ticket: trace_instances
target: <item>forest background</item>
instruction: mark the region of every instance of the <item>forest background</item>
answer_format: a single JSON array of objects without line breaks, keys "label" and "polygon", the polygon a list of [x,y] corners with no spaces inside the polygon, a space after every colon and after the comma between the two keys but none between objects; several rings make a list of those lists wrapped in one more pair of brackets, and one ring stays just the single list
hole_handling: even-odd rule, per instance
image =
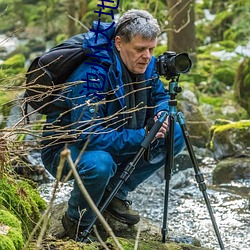
[{"label": "forest background", "polygon": [[[247,119],[250,113],[250,105],[248,99],[250,89],[249,70],[249,43],[250,31],[249,27],[250,17],[250,3],[246,0],[212,1],[208,0],[200,1],[189,0],[189,1],[137,0],[139,1],[119,1],[112,3],[119,8],[113,10],[113,20],[117,19],[121,13],[131,8],[146,9],[158,19],[162,31],[155,53],[156,57],[166,51],[188,52],[192,59],[193,66],[189,74],[181,77],[181,81],[186,81],[198,91],[199,103],[213,106],[213,115],[234,120]],[[82,0],[78,1],[56,0],[35,1],[29,0],[0,0],[1,25],[0,32],[4,37],[0,42],[0,61],[1,65],[0,78],[0,100],[1,105],[14,98],[17,94],[17,86],[21,86],[20,92],[25,81],[25,73],[30,62],[38,55],[73,35],[86,32],[91,26],[93,21],[99,21],[97,4],[103,2]],[[220,110],[222,106],[233,104],[238,112],[231,112],[226,118]],[[1,108],[3,116],[1,127],[6,126],[4,120],[8,115],[11,104]],[[15,49],[8,51],[5,46],[8,42],[17,38],[19,42]],[[101,21],[112,21],[112,15],[101,15]]]},{"label": "forest background", "polygon": [[[198,100],[198,105],[205,117],[213,124],[217,118],[227,119],[231,121],[249,120],[250,114],[250,38],[250,2],[246,0],[210,1],[178,0],[151,0],[121,1],[109,2],[119,7],[114,12],[114,21],[125,11],[132,8],[148,10],[158,19],[162,32],[158,40],[158,45],[154,52],[156,57],[167,51],[188,52],[192,59],[193,65],[189,73],[180,77],[180,85],[194,92]],[[0,0],[0,18],[1,22],[0,31],[0,129],[4,134],[4,138],[7,142],[0,146],[0,153],[4,152],[6,144],[11,150],[11,157],[16,161],[16,154],[23,156],[27,153],[26,147],[22,147],[23,138],[27,138],[27,134],[35,134],[41,128],[40,124],[32,124],[32,127],[9,127],[8,123],[10,114],[18,99],[25,89],[25,74],[30,63],[34,58],[73,35],[86,32],[91,26],[93,21],[99,21],[97,4],[109,1],[65,0]],[[111,16],[102,15],[101,21],[112,21]],[[166,88],[168,82],[163,78]],[[0,160],[4,160],[1,153]]]}]

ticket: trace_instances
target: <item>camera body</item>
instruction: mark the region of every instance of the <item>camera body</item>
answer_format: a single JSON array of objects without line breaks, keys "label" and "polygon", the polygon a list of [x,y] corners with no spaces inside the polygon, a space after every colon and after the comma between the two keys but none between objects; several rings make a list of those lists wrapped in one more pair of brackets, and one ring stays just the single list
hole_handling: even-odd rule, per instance
[{"label": "camera body", "polygon": [[166,52],[165,52],[157,58],[156,62],[156,66],[157,72],[160,76],[165,76],[168,80],[178,76],[182,73],[187,73],[190,69],[192,65],[192,61],[187,53],[183,53],[177,54],[173,51],[168,51]]}]

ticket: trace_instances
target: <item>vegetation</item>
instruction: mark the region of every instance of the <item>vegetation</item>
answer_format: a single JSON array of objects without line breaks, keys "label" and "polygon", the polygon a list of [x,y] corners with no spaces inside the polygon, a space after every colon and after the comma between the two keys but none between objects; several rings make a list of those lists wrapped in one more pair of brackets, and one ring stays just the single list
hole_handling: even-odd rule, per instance
[{"label": "vegetation", "polygon": [[[41,199],[30,182],[25,181],[11,172],[12,162],[22,161],[28,152],[37,145],[28,142],[26,135],[31,134],[40,137],[42,122],[38,118],[34,123],[21,127],[6,128],[6,120],[13,106],[20,108],[19,95],[23,93],[27,67],[33,59],[51,47],[60,43],[74,34],[86,32],[91,26],[93,21],[97,21],[99,17],[96,12],[101,1],[85,0],[0,0],[0,12],[1,28],[0,49],[0,127],[6,140],[0,140],[0,229],[5,228],[6,234],[0,234],[0,243],[4,244],[3,249],[19,249],[27,239],[36,222],[40,219],[41,211],[45,209],[45,204]],[[184,51],[189,53],[193,61],[193,67],[188,75],[181,75],[181,83],[189,83],[198,100],[200,110],[206,110],[209,105],[213,110],[205,116],[212,122],[217,118],[225,118],[236,123],[212,128],[211,138],[222,132],[237,128],[250,127],[249,122],[237,122],[243,119],[249,119],[250,113],[249,97],[250,93],[250,64],[249,55],[243,53],[245,46],[249,46],[250,30],[248,26],[250,22],[250,4],[248,0],[229,1],[214,0],[193,1],[137,0],[139,1],[113,1],[120,6],[112,12],[115,21],[120,14],[129,9],[134,8],[149,10],[158,20],[162,31],[154,56],[158,56],[167,50],[173,50],[178,53]],[[112,21],[112,15],[101,15],[101,21]],[[187,246],[169,246],[165,249],[188,249]],[[18,40],[13,49],[4,45],[10,42]],[[127,250],[133,244],[129,242],[121,242]],[[225,110],[225,107],[233,107],[232,111]],[[20,124],[24,124],[23,119],[20,119]],[[167,86],[167,81],[163,78],[164,82]],[[213,149],[213,142],[209,146]],[[144,246],[147,250],[147,241]],[[72,249],[67,245],[67,249]]]}]

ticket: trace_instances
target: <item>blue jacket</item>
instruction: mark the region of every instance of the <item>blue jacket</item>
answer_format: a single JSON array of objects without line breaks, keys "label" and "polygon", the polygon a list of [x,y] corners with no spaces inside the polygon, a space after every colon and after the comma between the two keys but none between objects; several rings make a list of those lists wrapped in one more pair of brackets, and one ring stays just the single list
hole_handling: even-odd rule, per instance
[{"label": "blue jacket", "polygon": [[[114,47],[113,42],[109,43],[106,37],[100,34],[98,35],[97,44],[95,32],[90,31],[84,35],[84,39],[83,46],[95,46],[107,48],[101,50],[93,49],[93,54],[74,71],[68,80],[68,86],[63,92],[64,101],[57,101],[53,110],[47,117],[47,123],[55,125],[63,128],[64,139],[66,132],[68,137],[81,147],[88,141],[88,150],[103,150],[115,155],[122,155],[135,153],[140,148],[140,144],[144,138],[146,133],[144,128],[134,129],[128,129],[124,127],[124,116],[123,112],[125,107],[124,90],[123,86],[121,62],[113,51]],[[147,105],[152,112],[147,114],[152,116],[163,110],[168,111],[168,105],[169,95],[164,89],[162,82],[160,81],[155,69],[155,59],[153,56],[145,73],[146,78],[147,94]],[[114,32],[114,26],[107,31],[110,38]],[[101,23],[101,29],[107,28],[111,24]],[[45,135],[50,135],[55,134],[55,132],[45,132]],[[97,28],[97,24],[95,21],[92,27]],[[94,55],[98,55],[98,63],[94,61],[97,57]],[[68,111],[64,112],[60,109],[65,109],[65,105]]]}]

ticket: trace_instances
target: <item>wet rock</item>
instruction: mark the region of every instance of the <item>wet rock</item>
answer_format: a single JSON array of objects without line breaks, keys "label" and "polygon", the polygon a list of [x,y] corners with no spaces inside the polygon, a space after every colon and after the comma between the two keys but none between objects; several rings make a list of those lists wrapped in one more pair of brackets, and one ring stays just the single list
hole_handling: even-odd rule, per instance
[{"label": "wet rock", "polygon": [[215,168],[213,172],[213,183],[216,184],[227,183],[233,180],[248,179],[250,178],[250,158],[226,158],[218,163]]}]

